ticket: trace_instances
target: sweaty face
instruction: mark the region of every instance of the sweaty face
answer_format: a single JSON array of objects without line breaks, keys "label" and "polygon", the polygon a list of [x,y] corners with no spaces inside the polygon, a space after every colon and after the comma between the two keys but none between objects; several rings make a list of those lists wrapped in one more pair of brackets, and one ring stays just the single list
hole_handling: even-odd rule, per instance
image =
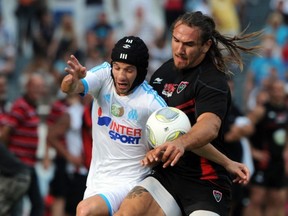
[{"label": "sweaty face", "polygon": [[173,31],[172,40],[172,50],[175,67],[179,69],[184,69],[194,67],[198,65],[204,58],[206,53],[209,49],[211,44],[211,40],[208,40],[206,43],[202,44],[200,38],[200,29],[197,27],[190,27],[185,24],[181,23],[176,23]]},{"label": "sweaty face", "polygon": [[121,96],[128,95],[129,93],[129,91],[133,83],[136,78],[137,74],[137,69],[135,66],[128,64],[120,62],[113,62],[113,66],[112,71],[114,78],[114,82],[116,89],[117,94],[118,94]]}]

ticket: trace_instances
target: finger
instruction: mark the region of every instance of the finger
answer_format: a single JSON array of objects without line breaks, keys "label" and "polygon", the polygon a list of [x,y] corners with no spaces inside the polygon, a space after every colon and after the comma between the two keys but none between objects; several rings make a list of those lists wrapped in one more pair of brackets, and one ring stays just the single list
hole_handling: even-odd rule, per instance
[{"label": "finger", "polygon": [[171,166],[174,166],[179,160],[182,155],[179,153],[178,153],[174,159],[171,164]]},{"label": "finger", "polygon": [[232,181],[235,183],[243,184],[247,184],[249,182],[249,178],[247,177],[249,177],[249,173],[247,174],[244,169],[246,168],[243,168],[240,172],[236,173],[237,175],[237,177]]},{"label": "finger", "polygon": [[237,178],[233,179],[233,183],[239,183],[240,178],[239,177],[235,177]]},{"label": "finger", "polygon": [[86,75],[86,67],[83,67],[83,65],[80,69],[79,79],[80,78],[84,78]]},{"label": "finger", "polygon": [[170,161],[169,164],[171,163],[174,158],[175,157],[171,158],[171,157],[173,154],[173,149],[171,148],[166,148],[164,152],[163,153],[161,161],[164,162]]},{"label": "finger", "polygon": [[246,176],[246,180],[249,181],[250,177],[250,172],[248,168],[246,167],[244,168]]},{"label": "finger", "polygon": [[147,161],[151,163],[155,161],[155,159],[152,154],[148,154],[148,156],[147,154],[145,158],[147,158]]},{"label": "finger", "polygon": [[79,70],[80,72],[80,74],[78,75],[83,76],[84,72],[86,72],[86,68],[82,66],[82,65],[74,55],[71,55],[71,62],[72,64],[75,68],[75,70]]},{"label": "finger", "polygon": [[74,69],[77,68],[76,64],[74,62],[70,60],[69,61],[68,59],[67,64],[69,67]]},{"label": "finger", "polygon": [[77,58],[73,55],[70,56],[71,61],[75,64],[79,64],[78,65],[80,64]]},{"label": "finger", "polygon": [[244,167],[244,168],[246,172],[247,176],[250,176],[250,171],[248,167]]},{"label": "finger", "polygon": [[164,151],[165,153],[166,147],[167,146],[162,145],[160,146],[158,146],[158,147],[154,149],[153,154],[154,159],[155,161],[159,161],[160,155],[162,159],[163,153]]},{"label": "finger", "polygon": [[72,75],[74,74],[74,70],[68,67],[67,67],[63,70],[66,70],[64,71]]},{"label": "finger", "polygon": [[245,184],[249,181],[239,178],[240,177],[236,177],[233,181],[233,183],[244,184]]},{"label": "finger", "polygon": [[142,160],[141,159],[141,164],[142,166],[146,166],[148,163],[148,161],[146,157]]},{"label": "finger", "polygon": [[240,169],[236,174],[238,175],[240,179],[246,179],[246,176],[242,169]]},{"label": "finger", "polygon": [[69,73],[74,75],[76,76],[77,74],[77,78],[79,78],[80,79],[85,77],[86,75],[86,67],[84,67],[80,64],[74,64],[76,63],[69,60],[67,63],[69,67],[66,67],[65,69],[67,73],[69,70]]},{"label": "finger", "polygon": [[[163,165],[163,168],[165,168],[169,166],[173,166],[171,164],[174,160],[177,155],[177,153],[175,152],[170,152],[169,155],[169,157],[167,157],[166,161]],[[162,160],[164,163],[163,159]],[[166,155],[166,152],[165,153]]]}]

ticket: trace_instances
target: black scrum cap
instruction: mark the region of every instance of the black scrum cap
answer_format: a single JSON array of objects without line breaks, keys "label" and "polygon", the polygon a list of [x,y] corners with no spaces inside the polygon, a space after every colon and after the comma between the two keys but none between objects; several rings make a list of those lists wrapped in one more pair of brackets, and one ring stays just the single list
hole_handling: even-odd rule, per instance
[{"label": "black scrum cap", "polygon": [[112,62],[117,61],[117,62],[121,62],[133,65],[137,68],[137,76],[130,90],[130,91],[140,84],[144,81],[147,74],[149,56],[148,49],[146,45],[143,41],[143,40],[138,37],[132,36],[126,36],[117,42],[112,50],[112,52],[111,56]]}]

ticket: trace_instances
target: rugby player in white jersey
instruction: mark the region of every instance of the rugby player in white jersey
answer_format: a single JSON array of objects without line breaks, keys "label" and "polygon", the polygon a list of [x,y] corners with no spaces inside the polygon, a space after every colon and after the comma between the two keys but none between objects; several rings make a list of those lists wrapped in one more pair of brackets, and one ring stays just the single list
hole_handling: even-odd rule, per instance
[{"label": "rugby player in white jersey", "polygon": [[118,208],[123,199],[132,188],[149,173],[150,168],[141,166],[140,162],[145,156],[150,147],[144,135],[145,131],[145,123],[152,112],[161,107],[166,106],[164,101],[152,88],[145,80],[147,72],[149,55],[148,50],[144,42],[138,37],[129,36],[121,39],[116,43],[111,55],[112,63],[105,62],[87,71],[78,61],[73,55],[67,63],[66,72],[70,73],[64,78],[61,87],[63,91],[70,94],[75,93],[91,94],[94,98],[92,113],[92,130],[93,142],[92,159],[87,181],[87,188],[85,192],[84,199],[77,207],[77,215],[89,215],[91,212],[94,215],[112,215]]}]

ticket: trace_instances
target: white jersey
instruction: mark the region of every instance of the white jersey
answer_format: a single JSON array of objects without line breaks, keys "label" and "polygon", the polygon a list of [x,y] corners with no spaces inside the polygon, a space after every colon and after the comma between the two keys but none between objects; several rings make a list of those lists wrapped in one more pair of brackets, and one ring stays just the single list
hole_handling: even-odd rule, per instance
[{"label": "white jersey", "polygon": [[[114,83],[111,74],[111,65],[106,62],[87,72],[86,77],[82,80],[85,90],[84,94],[90,93],[94,98],[92,113],[92,126],[93,142],[92,159],[87,181],[87,188],[84,198],[97,194],[115,194],[123,192],[124,198],[127,193],[122,191],[123,187],[127,187],[127,192],[150,172],[150,168],[141,166],[140,162],[150,148],[145,135],[145,123],[152,112],[166,105],[164,101],[152,88],[149,84],[145,81],[130,94],[126,96],[120,96],[116,93]],[[113,209],[117,207],[112,205]]]}]

